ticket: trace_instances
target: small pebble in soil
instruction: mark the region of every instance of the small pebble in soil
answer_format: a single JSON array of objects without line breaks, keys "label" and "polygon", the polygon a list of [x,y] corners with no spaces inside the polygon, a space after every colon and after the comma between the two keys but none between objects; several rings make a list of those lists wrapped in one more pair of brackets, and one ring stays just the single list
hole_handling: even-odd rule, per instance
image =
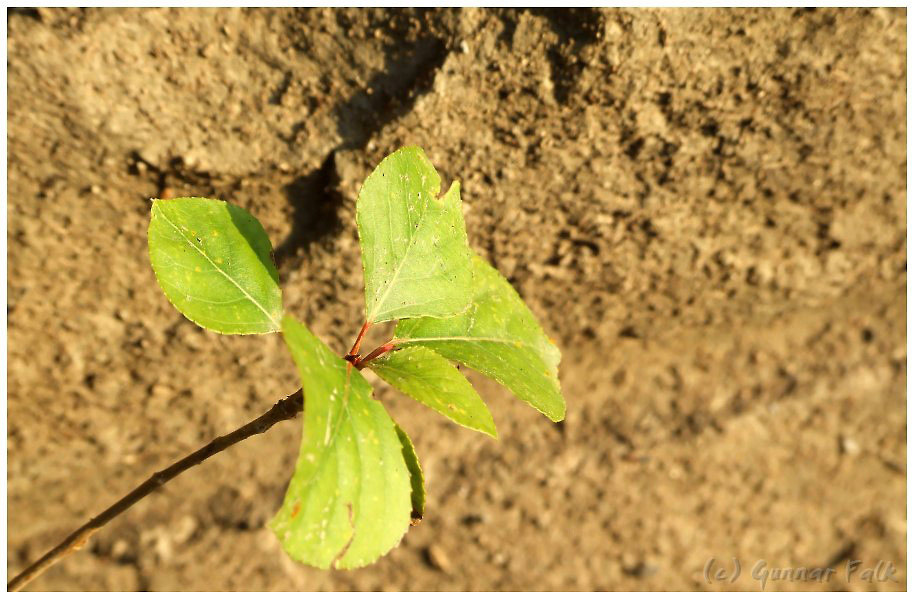
[{"label": "small pebble in soil", "polygon": [[425,554],[426,559],[431,566],[443,572],[448,573],[451,571],[451,563],[445,551],[438,545],[431,545],[426,549]]}]

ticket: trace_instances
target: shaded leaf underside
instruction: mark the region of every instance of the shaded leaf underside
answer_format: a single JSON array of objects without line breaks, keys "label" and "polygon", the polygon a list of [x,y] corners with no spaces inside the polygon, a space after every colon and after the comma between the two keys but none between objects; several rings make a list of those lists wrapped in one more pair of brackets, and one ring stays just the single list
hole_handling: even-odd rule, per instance
[{"label": "shaded leaf underside", "polygon": [[424,517],[426,495],[424,483],[424,475],[412,442],[404,431],[397,425],[396,430],[402,444],[404,460],[410,473],[411,489],[411,500],[412,506],[411,523],[415,525]]}]

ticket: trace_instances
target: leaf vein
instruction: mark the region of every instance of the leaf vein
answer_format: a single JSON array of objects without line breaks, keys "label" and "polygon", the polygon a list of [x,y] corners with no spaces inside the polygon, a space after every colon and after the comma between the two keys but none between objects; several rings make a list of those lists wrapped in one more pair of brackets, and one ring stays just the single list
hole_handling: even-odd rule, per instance
[{"label": "leaf vein", "polygon": [[169,219],[161,209],[158,213],[184,240],[189,245],[199,252],[213,267],[217,271],[240,290],[256,307],[260,309],[275,326],[278,331],[281,327],[280,325],[272,315],[233,278],[220,268],[206,253],[191,242],[178,227],[178,226]]}]

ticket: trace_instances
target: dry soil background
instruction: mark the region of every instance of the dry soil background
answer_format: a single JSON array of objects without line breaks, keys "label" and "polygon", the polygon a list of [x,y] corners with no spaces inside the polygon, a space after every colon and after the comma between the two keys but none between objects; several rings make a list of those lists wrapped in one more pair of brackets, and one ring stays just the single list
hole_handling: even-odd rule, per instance
[{"label": "dry soil background", "polygon": [[[905,588],[906,11],[902,10],[519,10],[371,11],[14,9],[8,16],[8,566],[11,574],[156,469],[259,414],[298,384],[280,337],[225,337],[202,332],[168,305],[148,265],[145,233],[151,197],[206,194],[241,204],[262,220],[275,244],[288,308],[342,353],[360,327],[362,277],[353,214],[358,185],[380,158],[405,143],[422,145],[447,182],[461,179],[471,244],[509,277],[562,349],[568,421],[556,426],[479,377],[502,435],[498,442],[461,429],[385,387],[378,395],[412,436],[428,475],[428,518],[377,564],[359,571],[322,572],[289,561],[264,525],[279,505],[296,456],[300,419],[231,449],[142,502],[30,587],[36,590],[658,589],[759,588],[748,570],[760,559],[774,566],[835,566],[830,583],[772,583],[768,588],[895,589]],[[894,561],[897,582],[844,581],[847,559]],[[700,573],[710,557],[741,560],[745,571],[734,584],[707,586]]]}]

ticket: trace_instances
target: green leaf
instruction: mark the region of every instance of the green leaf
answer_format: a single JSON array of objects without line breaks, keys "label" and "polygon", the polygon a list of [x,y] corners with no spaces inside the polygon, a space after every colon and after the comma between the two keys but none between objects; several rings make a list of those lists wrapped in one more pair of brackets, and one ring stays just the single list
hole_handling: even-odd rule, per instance
[{"label": "green leaf", "polygon": [[559,349],[546,336],[527,306],[503,276],[480,257],[473,256],[475,293],[470,309],[464,313],[447,318],[425,318],[401,321],[397,326],[393,343],[399,346],[424,346],[451,360],[457,361],[494,379],[508,388],[519,398],[528,403],[555,422],[564,419],[565,407],[558,378]]},{"label": "green leaf", "polygon": [[409,525],[411,509],[411,487],[410,472],[405,462],[403,444],[394,424],[382,405],[371,397],[371,388],[359,371],[337,356],[294,318],[287,317],[282,320],[283,335],[301,376],[305,400],[304,431],[299,457],[282,506],[270,524],[286,552],[295,559],[318,568],[355,568],[374,562],[398,544]]},{"label": "green leaf", "polygon": [[261,224],[245,210],[222,201],[203,198],[180,198],[153,201],[148,236],[150,260],[157,279],[167,298],[187,318],[204,328],[223,334],[253,334],[279,331],[283,305],[278,275],[271,258],[271,244]]},{"label": "green leaf", "polygon": [[465,310],[468,305],[472,287],[470,256],[462,214],[458,183],[454,182],[449,190],[441,199],[436,199],[440,189],[440,177],[422,150],[416,147],[405,147],[386,157],[365,181],[358,198],[356,214],[362,252],[366,299],[366,320],[372,323],[419,316],[448,316]]},{"label": "green leaf", "polygon": [[396,430],[402,444],[403,450],[403,456],[410,473],[411,489],[411,502],[412,506],[411,521],[411,525],[416,525],[420,522],[424,515],[426,495],[424,484],[424,475],[420,465],[413,445],[410,439],[400,427],[396,424]]},{"label": "green leaf", "polygon": [[388,353],[368,363],[369,367],[392,386],[461,425],[497,438],[494,422],[488,408],[472,386],[460,372],[447,360],[433,351],[424,347],[414,346]]}]

